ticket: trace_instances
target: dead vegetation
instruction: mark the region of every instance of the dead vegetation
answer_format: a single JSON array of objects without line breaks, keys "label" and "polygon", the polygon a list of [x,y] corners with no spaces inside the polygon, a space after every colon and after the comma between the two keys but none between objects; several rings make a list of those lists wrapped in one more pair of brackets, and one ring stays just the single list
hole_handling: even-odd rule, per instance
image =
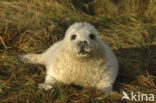
[{"label": "dead vegetation", "polygon": [[[122,92],[124,90],[128,92],[134,91],[135,92],[152,93],[156,94],[156,21],[156,4],[155,0],[85,0],[18,0],[1,0],[0,3],[0,103],[10,102],[19,103],[23,102],[30,103],[66,103],[102,103],[116,103],[121,102]],[[107,97],[101,92],[91,88],[76,89],[71,86],[68,86],[61,84],[49,91],[45,91],[37,88],[38,83],[44,82],[45,68],[40,65],[28,65],[19,63],[16,59],[16,55],[27,53],[29,52],[38,53],[42,52],[55,42],[62,39],[67,28],[71,24],[78,21],[89,22],[94,25],[99,31],[101,37],[114,51],[118,57],[120,65],[120,70],[119,75],[115,84],[114,89],[117,93],[113,96]]]}]

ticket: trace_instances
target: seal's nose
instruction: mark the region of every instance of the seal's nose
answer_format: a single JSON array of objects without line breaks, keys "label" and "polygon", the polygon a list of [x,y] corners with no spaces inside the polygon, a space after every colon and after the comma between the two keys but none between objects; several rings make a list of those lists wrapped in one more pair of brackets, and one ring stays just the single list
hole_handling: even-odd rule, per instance
[{"label": "seal's nose", "polygon": [[78,46],[83,47],[85,47],[89,44],[88,43],[85,39],[84,41],[80,41],[78,42]]}]

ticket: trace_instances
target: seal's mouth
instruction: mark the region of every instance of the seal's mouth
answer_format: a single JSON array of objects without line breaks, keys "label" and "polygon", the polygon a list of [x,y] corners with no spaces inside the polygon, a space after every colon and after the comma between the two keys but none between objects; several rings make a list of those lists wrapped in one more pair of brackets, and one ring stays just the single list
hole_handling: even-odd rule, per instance
[{"label": "seal's mouth", "polygon": [[89,56],[89,52],[83,49],[81,49],[78,53],[78,55],[76,56],[81,57],[85,57]]},{"label": "seal's mouth", "polygon": [[84,55],[85,55],[90,53],[86,51],[82,49],[82,50],[79,51],[79,54]]}]

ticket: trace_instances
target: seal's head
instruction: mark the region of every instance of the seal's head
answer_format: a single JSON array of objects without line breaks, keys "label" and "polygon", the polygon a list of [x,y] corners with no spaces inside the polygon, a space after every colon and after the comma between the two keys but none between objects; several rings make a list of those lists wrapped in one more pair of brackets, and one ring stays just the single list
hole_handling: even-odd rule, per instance
[{"label": "seal's head", "polygon": [[100,41],[97,39],[100,39],[98,35],[98,33],[96,29],[91,24],[87,23],[76,23],[72,25],[71,25],[66,32],[65,39],[66,42],[68,46],[66,47],[70,53],[72,53],[74,56],[82,58],[89,57],[91,56],[93,52],[97,50],[98,41]]}]

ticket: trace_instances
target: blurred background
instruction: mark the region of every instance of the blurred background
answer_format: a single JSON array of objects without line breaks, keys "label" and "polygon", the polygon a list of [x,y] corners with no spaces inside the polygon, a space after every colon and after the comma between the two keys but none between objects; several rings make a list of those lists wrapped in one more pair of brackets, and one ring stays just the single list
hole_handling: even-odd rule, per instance
[{"label": "blurred background", "polygon": [[[77,103],[102,103],[100,102],[116,103],[121,102],[122,91],[131,92],[153,93],[156,94],[156,0],[0,0],[0,102],[12,102],[17,103],[21,102],[32,103]],[[96,90],[93,88],[88,88],[78,89],[71,86],[61,85],[57,85],[51,90],[46,92],[46,91],[38,89],[37,85],[44,81],[45,73],[45,67],[41,65],[22,64],[17,61],[16,56],[21,54],[30,53],[40,53],[44,51],[55,42],[63,39],[65,32],[69,25],[70,25],[76,22],[88,22],[94,25],[98,30],[103,41],[110,46],[117,56],[119,61],[120,67],[119,75],[114,86],[115,95],[107,97],[100,91]],[[131,101],[125,101],[126,103]]]}]

